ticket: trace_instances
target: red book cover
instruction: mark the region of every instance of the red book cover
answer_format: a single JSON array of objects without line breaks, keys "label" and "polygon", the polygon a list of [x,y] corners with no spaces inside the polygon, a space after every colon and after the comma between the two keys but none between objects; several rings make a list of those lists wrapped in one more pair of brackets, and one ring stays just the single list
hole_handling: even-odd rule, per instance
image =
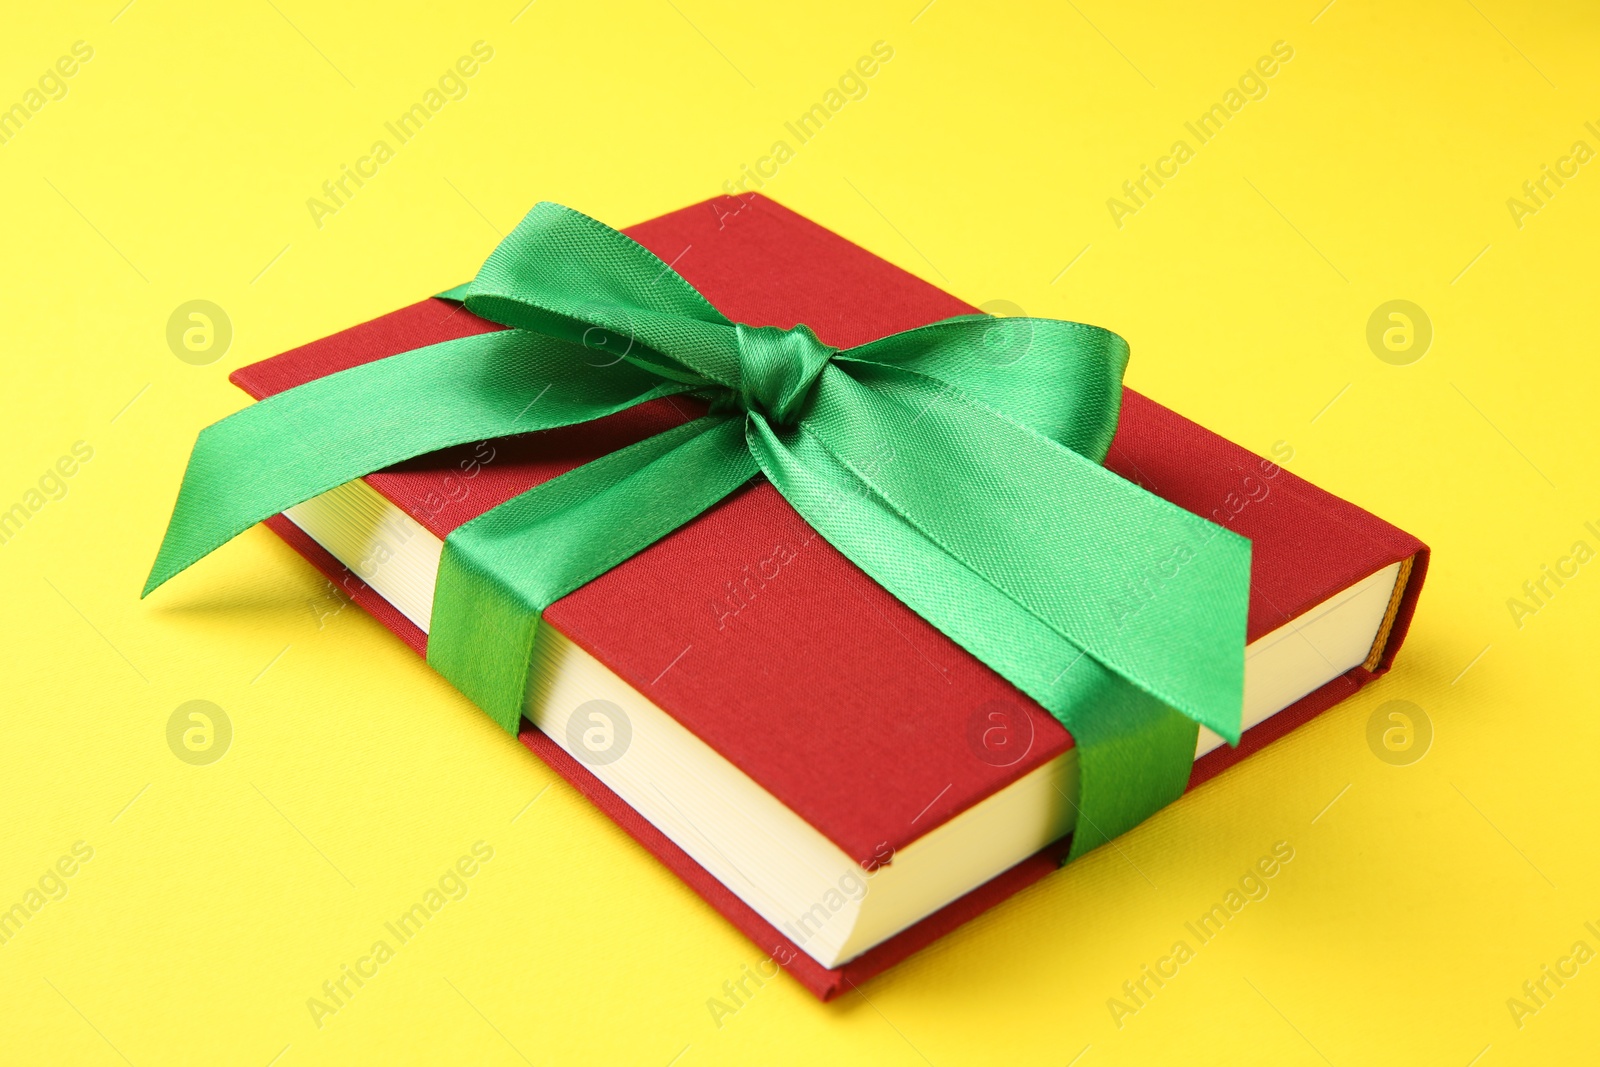
[{"label": "red book cover", "polygon": [[[1070,748],[1073,740],[1054,718],[868,578],[822,539],[765,480],[759,478],[689,524],[548,608],[545,619],[765,788],[849,855],[863,861],[903,847]],[[1111,471],[1253,540],[1248,641],[1260,638],[1351,584],[1401,562],[1400,594],[1391,601],[1386,638],[1365,664],[1354,668],[1195,763],[1191,788],[1345,698],[1389,667],[1406,633],[1426,568],[1427,550],[1417,539],[1128,389],[1107,464]],[[623,231],[676,269],[729,318],[754,325],[809,325],[829,345],[847,347],[975,309],[768,199],[709,200]],[[594,423],[444,450],[368,476],[367,483],[439,536],[542,481],[700,414],[693,401],[677,398],[654,402]],[[803,952],[554,743],[526,723],[520,739],[823,1000],[868,979],[1054,869],[1066,843],[1055,844],[847,963],[828,969]],[[426,300],[233,373],[232,380],[257,399],[339,370],[439,341],[501,328],[445,301]],[[266,523],[420,654],[427,636],[289,520],[277,515]],[[973,757],[965,736],[973,709],[1002,700],[1033,722],[1034,744],[1019,762],[1001,768]]]}]

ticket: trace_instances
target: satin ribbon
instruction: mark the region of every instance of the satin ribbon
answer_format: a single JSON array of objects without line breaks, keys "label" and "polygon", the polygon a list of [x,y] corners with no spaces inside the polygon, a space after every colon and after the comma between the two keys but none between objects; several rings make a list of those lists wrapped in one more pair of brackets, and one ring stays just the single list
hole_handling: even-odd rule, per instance
[{"label": "satin ribbon", "polygon": [[834,546],[907,605],[1046,708],[1073,735],[1080,759],[1074,857],[1137,824],[1186,788],[1200,723],[1236,744],[1240,728],[1250,543],[1112,474],[1101,465],[1117,424],[1128,346],[1113,332],[1072,322],[973,315],[952,318],[839,351],[801,324],[789,329],[733,323],[659,258],[617,231],[563,206],[541,202],[494,251],[471,283],[440,295],[510,329],[439,343],[345,370],[271,396],[201,431],[145,594],[255,523],[341,484],[421,454],[470,441],[590,421],[660,397],[690,393],[711,401],[710,413],[547,481],[452,531],[443,545],[427,649],[428,662],[507,730],[516,731],[527,699],[528,666],[544,608],[697,516],[760,473]]}]

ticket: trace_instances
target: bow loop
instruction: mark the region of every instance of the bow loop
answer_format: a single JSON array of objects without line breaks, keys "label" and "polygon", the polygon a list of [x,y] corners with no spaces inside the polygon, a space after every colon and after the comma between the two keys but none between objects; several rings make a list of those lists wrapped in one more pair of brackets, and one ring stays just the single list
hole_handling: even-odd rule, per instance
[{"label": "bow loop", "polygon": [[540,202],[492,252],[471,282],[440,295],[462,300],[472,313],[500,324],[571,342],[590,351],[583,361],[591,367],[611,367],[623,361],[673,382],[697,385],[727,384],[732,381],[737,361],[733,324],[667,264],[626,236],[585,215],[553,203]]},{"label": "bow loop", "polygon": [[775,425],[787,427],[795,424],[821,373],[838,350],[820,341],[809,327],[803,324],[787,329],[771,326],[754,327],[738,323],[736,327],[739,366],[736,392],[739,407],[762,415]]},{"label": "bow loop", "polygon": [[1103,462],[1117,426],[1129,348],[1125,340],[1111,331],[1084,324],[1051,320],[974,315],[949,318],[840,352],[837,359],[855,379],[885,392],[906,394],[913,376],[935,386],[943,399],[972,399],[1020,426],[1028,427],[1098,464]]}]

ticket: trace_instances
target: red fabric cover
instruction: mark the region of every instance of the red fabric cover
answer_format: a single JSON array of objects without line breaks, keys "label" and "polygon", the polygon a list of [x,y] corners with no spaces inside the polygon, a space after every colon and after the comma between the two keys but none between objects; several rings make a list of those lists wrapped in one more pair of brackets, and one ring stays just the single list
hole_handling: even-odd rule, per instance
[{"label": "red fabric cover", "polygon": [[[546,619],[684,724],[851,855],[862,859],[903,846],[1071,746],[1071,738],[1053,718],[862,574],[812,530],[766,481],[759,480],[659,543],[549,608]],[[1412,577],[1377,674],[1388,668],[1408,625],[1426,565],[1426,548],[1416,539],[1128,389],[1108,468],[1253,540],[1251,641],[1352,583],[1399,560],[1416,556]],[[720,197],[626,231],[673,266],[731,318],[761,326],[808,323],[829,343],[845,347],[973,308],[771,201],[755,196],[743,204]],[[367,481],[438,535],[564,470],[700,413],[691,402],[668,399],[585,426],[445,450],[370,476]],[[824,1000],[850,981],[863,981],[1054,868],[1055,845],[839,969],[826,970],[798,950],[577,764],[530,729],[522,739],[776,959]],[[496,328],[456,306],[427,300],[238,371],[231,379],[257,398],[344,368],[437,341]],[[1197,762],[1191,788],[1353,692],[1375,674],[1357,668],[1249,732],[1238,749],[1220,749]],[[978,759],[966,744],[968,718],[991,701],[1005,701],[1033,721],[1034,742],[1024,759],[1000,769]],[[420,653],[426,636],[285,519],[269,525]],[[730,582],[744,589],[736,614],[723,599]]]}]

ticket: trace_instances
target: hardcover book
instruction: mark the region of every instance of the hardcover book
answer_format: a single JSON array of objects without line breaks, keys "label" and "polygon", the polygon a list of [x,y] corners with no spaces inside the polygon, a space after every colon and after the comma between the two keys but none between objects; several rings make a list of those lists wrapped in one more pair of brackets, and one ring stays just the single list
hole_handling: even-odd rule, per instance
[{"label": "hardcover book", "polygon": [[[520,740],[823,1000],[879,973],[1057,867],[1073,828],[1076,765],[1071,735],[1042,708],[867,577],[812,529],[768,482],[758,478],[704,514],[548,608]],[[1122,477],[1253,541],[1242,743],[1234,749],[1202,727],[1191,789],[1348,696],[1391,666],[1409,624],[1427,565],[1427,548],[1415,538],[1128,389],[1106,466]],[[345,484],[267,521],[267,525],[416,651],[425,652],[442,542],[452,529],[546,480],[704,413],[699,402],[680,397],[653,401],[592,423],[451,447]],[[678,271],[730,319],[753,325],[810,325],[825,343],[843,348],[975,309],[776,203],[755,194],[699,203],[624,231]],[[257,400],[343,369],[448,339],[501,328],[448,301],[429,299],[235,372],[231,379]],[[1118,612],[1161,611],[1159,572],[1129,584]]]}]

